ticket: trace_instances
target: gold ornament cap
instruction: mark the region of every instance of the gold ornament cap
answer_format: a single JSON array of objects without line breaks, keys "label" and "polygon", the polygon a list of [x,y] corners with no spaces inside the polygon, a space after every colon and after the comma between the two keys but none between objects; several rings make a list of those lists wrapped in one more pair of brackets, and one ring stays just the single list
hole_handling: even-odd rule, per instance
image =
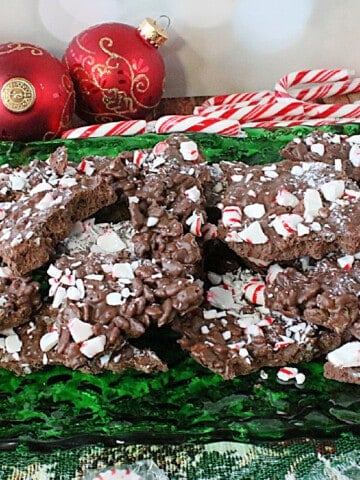
[{"label": "gold ornament cap", "polygon": [[[139,25],[137,28],[142,38],[144,39],[157,48],[164,43],[168,38],[166,30],[157,24],[153,19],[149,18],[145,18]],[[169,18],[163,16],[159,18],[166,18],[169,26],[170,22]]]},{"label": "gold ornament cap", "polygon": [[34,87],[32,83],[26,79],[21,77],[13,77],[4,83],[2,87],[0,92],[1,100],[5,108],[11,112],[16,113],[20,113],[24,112],[28,110],[34,105],[36,98],[36,92]]}]

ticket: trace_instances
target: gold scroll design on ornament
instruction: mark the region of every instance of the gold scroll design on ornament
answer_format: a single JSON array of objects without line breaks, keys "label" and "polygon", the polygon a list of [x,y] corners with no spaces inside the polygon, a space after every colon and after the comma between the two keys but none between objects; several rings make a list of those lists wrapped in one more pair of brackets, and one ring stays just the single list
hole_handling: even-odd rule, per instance
[{"label": "gold scroll design on ornament", "polygon": [[[79,88],[83,96],[87,95],[91,96],[92,93],[100,91],[102,96],[102,102],[108,113],[96,113],[86,110],[82,104],[82,111],[91,116],[98,121],[104,122],[113,120],[119,117],[125,118],[136,112],[139,107],[146,109],[153,109],[157,104],[149,106],[140,102],[136,95],[137,93],[141,94],[146,92],[150,86],[150,81],[148,77],[145,73],[149,67],[142,65],[140,60],[137,65],[133,64],[126,58],[110,50],[113,45],[113,40],[108,37],[104,37],[99,40],[98,46],[108,57],[104,64],[96,63],[94,53],[85,48],[77,38],[77,43],[80,49],[87,53],[80,65],[74,69],[74,73],[75,77],[79,83]],[[103,87],[101,83],[104,75],[110,75],[120,69],[124,70],[124,64],[126,68],[127,77],[130,81],[129,93],[116,87],[108,88]],[[90,75],[88,72],[88,67],[90,67]]]},{"label": "gold scroll design on ornament", "polygon": [[73,103],[74,105],[75,97],[75,93],[73,88],[73,84],[68,75],[63,74],[61,78],[61,83],[68,95],[63,107],[60,118],[58,127],[56,131],[49,131],[45,133],[42,140],[50,140],[59,137],[60,133],[69,128],[72,120],[73,108],[70,108]]},{"label": "gold scroll design on ornament", "polygon": [[0,55],[3,55],[12,53],[16,51],[30,50],[31,55],[37,56],[40,56],[44,54],[44,51],[40,48],[33,45],[21,43],[20,42],[16,43],[10,43],[5,44],[1,47],[3,48],[7,48],[7,50],[2,50],[0,47]]}]

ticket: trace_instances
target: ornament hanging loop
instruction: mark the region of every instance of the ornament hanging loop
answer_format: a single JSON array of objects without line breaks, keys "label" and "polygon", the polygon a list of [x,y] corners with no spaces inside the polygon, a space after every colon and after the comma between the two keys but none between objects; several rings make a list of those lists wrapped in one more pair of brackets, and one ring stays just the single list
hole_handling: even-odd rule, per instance
[{"label": "ornament hanging loop", "polygon": [[159,25],[163,30],[168,31],[169,28],[171,24],[171,19],[166,15],[160,15],[155,21],[155,23]]}]

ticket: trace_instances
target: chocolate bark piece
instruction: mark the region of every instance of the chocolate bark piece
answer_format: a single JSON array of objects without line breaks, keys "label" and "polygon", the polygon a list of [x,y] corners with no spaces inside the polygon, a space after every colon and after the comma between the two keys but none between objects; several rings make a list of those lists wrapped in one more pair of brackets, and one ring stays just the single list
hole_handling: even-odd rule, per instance
[{"label": "chocolate bark piece", "polygon": [[337,367],[327,361],[324,365],[324,374],[325,378],[336,381],[344,383],[351,383],[360,385],[360,367]]},{"label": "chocolate bark piece", "polygon": [[35,313],[41,307],[42,303],[40,292],[40,284],[29,276],[15,276],[7,266],[0,266],[0,330],[17,326],[28,321],[31,315]]},{"label": "chocolate bark piece", "polygon": [[179,343],[183,349],[190,352],[191,357],[205,367],[220,375],[225,379],[230,379],[255,372],[264,367],[277,367],[310,361],[337,347],[341,341],[341,337],[334,333],[304,322],[299,319],[289,319],[278,314],[264,315],[255,307],[238,312],[236,316],[228,312],[216,310],[205,306],[204,310],[198,309],[186,315],[185,319],[176,321],[173,328],[182,335]]},{"label": "chocolate bark piece", "polygon": [[308,323],[297,317],[290,318],[271,311],[263,306],[264,300],[263,293],[265,285],[260,276],[254,276],[250,270],[241,268],[237,271],[215,276],[209,273],[209,279],[218,282],[215,286],[210,287],[206,293],[206,301],[202,308],[196,309],[174,323],[173,328],[182,335],[179,342],[183,349],[189,351],[191,356],[202,365],[228,379],[254,372],[265,366],[282,366],[303,361],[309,361],[339,346],[341,341],[341,336],[316,325]]},{"label": "chocolate bark piece", "polygon": [[157,208],[164,209],[171,214],[179,221],[186,232],[191,232],[197,236],[201,236],[201,227],[206,221],[204,185],[212,181],[209,167],[194,141],[183,135],[176,134],[171,136],[165,141],[160,142],[152,149],[121,153],[116,159],[95,159],[96,167],[113,187],[119,198],[129,202],[131,220],[135,228],[140,229],[150,223],[156,222],[156,218],[151,211]]},{"label": "chocolate bark piece", "polygon": [[292,267],[288,267],[282,270],[278,267],[278,272],[268,281],[264,290],[265,300],[265,305],[270,309],[291,317],[299,317],[308,322],[320,325],[341,334],[352,326],[360,316],[360,261],[351,256],[330,255],[304,270]]},{"label": "chocolate bark piece", "polygon": [[[21,197],[10,206],[5,212],[5,217],[0,225],[0,256],[7,265],[15,272],[21,275],[40,267],[48,261],[56,243],[65,238],[69,233],[75,221],[89,217],[101,208],[114,202],[116,197],[112,189],[102,177],[96,174],[92,168],[86,170],[67,163],[67,167],[63,175],[56,173],[47,162],[38,161],[30,166],[29,174],[24,181]],[[57,157],[60,163],[66,161],[66,151],[60,149],[53,156],[52,165]]]},{"label": "chocolate bark piece", "polygon": [[115,254],[80,253],[70,256],[63,255],[48,269],[50,288],[49,294],[53,299],[52,307],[57,310],[57,323],[60,333],[59,348],[60,354],[67,349],[70,336],[69,323],[75,318],[86,323],[86,330],[93,329],[99,335],[105,335],[106,346],[119,347],[118,342],[121,336],[138,337],[143,334],[151,322],[161,326],[172,321],[177,314],[183,315],[198,306],[203,301],[203,290],[200,282],[189,276],[181,262],[165,259],[159,261],[146,259],[136,260],[129,258],[127,250]]},{"label": "chocolate bark piece", "polygon": [[264,262],[290,260],[304,256],[320,259],[330,252],[341,250],[352,255],[360,250],[360,232],[357,226],[360,221],[360,188],[342,172],[337,171],[334,167],[321,162],[294,162],[286,159],[276,164],[261,166],[250,166],[239,164],[228,169],[230,184],[224,195],[223,201],[222,218],[219,228],[219,238],[223,239],[241,257],[258,259]]},{"label": "chocolate bark piece", "polygon": [[360,181],[360,164],[359,149],[360,137],[356,135],[349,137],[345,135],[336,134],[328,132],[315,131],[310,134],[302,138],[296,137],[280,151],[282,157],[295,161],[308,161],[312,162],[317,161],[323,162],[332,165],[341,170],[344,170],[348,176],[358,182]]},{"label": "chocolate bark piece", "polygon": [[341,382],[358,384],[360,385],[360,341],[352,341],[345,344],[331,352],[327,356],[327,361],[324,366],[324,376],[329,379],[335,380]]},{"label": "chocolate bark piece", "polygon": [[59,353],[57,348],[58,336],[54,316],[45,306],[34,320],[15,328],[0,333],[0,367],[12,371],[17,375],[25,375],[44,368],[47,366],[60,365],[87,373],[98,374],[107,370],[115,372],[121,372],[130,368],[147,373],[167,370],[166,364],[149,348],[140,349],[130,344],[124,339],[118,349],[104,350],[93,356],[88,356],[96,350],[89,348],[82,351],[87,351],[87,355],[81,352],[82,345],[72,340],[72,346],[65,353]]}]

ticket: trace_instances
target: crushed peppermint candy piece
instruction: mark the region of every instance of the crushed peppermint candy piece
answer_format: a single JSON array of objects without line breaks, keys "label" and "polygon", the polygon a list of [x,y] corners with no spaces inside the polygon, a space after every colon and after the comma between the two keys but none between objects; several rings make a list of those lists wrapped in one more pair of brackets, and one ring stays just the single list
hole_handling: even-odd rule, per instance
[{"label": "crushed peppermint candy piece", "polygon": [[201,193],[197,186],[194,186],[189,189],[185,190],[184,195],[185,193],[186,198],[195,203],[196,202],[198,202],[201,197]]},{"label": "crushed peppermint candy piece", "polygon": [[310,228],[302,223],[299,223],[297,226],[297,234],[299,237],[307,235],[310,233]]},{"label": "crushed peppermint candy piece", "polygon": [[254,218],[257,219],[263,217],[265,214],[265,208],[263,204],[257,203],[256,203],[245,206],[243,210],[246,216],[250,218]]},{"label": "crushed peppermint candy piece", "polygon": [[63,272],[52,264],[51,264],[47,270],[47,274],[51,277],[53,278],[60,279],[62,275]]},{"label": "crushed peppermint candy piece", "polygon": [[241,223],[242,214],[239,206],[226,206],[222,211],[222,223],[223,223],[225,227],[238,227]]},{"label": "crushed peppermint candy piece", "polygon": [[19,174],[15,173],[9,176],[9,179],[11,187],[12,190],[19,191],[24,190],[27,184],[26,178],[25,178]]},{"label": "crushed peppermint candy piece", "polygon": [[306,222],[311,222],[319,214],[319,210],[323,207],[322,199],[318,190],[310,188],[305,190],[304,195],[304,217]]},{"label": "crushed peppermint candy piece", "polygon": [[356,199],[356,200],[360,198],[360,192],[352,189],[345,189],[344,192],[344,196],[349,198],[350,199]]},{"label": "crushed peppermint candy piece", "polygon": [[65,273],[60,279],[60,283],[67,286],[74,286],[75,284],[75,275],[70,273]]},{"label": "crushed peppermint candy piece", "polygon": [[269,239],[268,238],[264,233],[260,224],[258,221],[256,221],[251,223],[248,227],[239,232],[239,237],[244,241],[251,244],[262,244],[267,243]]},{"label": "crushed peppermint candy piece", "polygon": [[244,295],[247,300],[253,304],[260,305],[264,305],[265,303],[264,293],[265,287],[265,283],[260,279],[255,278],[251,281],[245,284],[244,287]]},{"label": "crushed peppermint candy piece", "polygon": [[52,305],[54,308],[59,308],[63,301],[66,297],[67,291],[66,289],[62,287],[58,287],[55,292],[53,300]]},{"label": "crushed peppermint candy piece", "polygon": [[295,377],[295,381],[297,385],[301,385],[305,383],[306,378],[305,374],[301,373],[298,373]]},{"label": "crushed peppermint candy piece", "polygon": [[244,333],[249,336],[256,336],[254,337],[260,336],[264,336],[264,333],[261,327],[252,323],[244,328]]},{"label": "crushed peppermint candy piece", "polygon": [[125,249],[126,245],[121,239],[114,231],[110,230],[100,234],[96,242],[97,246],[102,250],[107,253],[112,253],[120,251]]},{"label": "crushed peppermint candy piece", "polygon": [[218,234],[218,230],[216,225],[208,222],[209,223],[205,223],[202,227],[202,231],[201,231],[204,241],[207,241],[216,238]]},{"label": "crushed peppermint candy piece", "polygon": [[291,169],[291,174],[295,176],[302,176],[304,172],[304,169],[299,165],[294,165]]},{"label": "crushed peppermint candy piece", "polygon": [[83,159],[79,164],[77,168],[78,171],[82,173],[85,173],[85,175],[90,176],[95,172],[95,168],[93,162]]},{"label": "crushed peppermint candy piece", "polygon": [[325,152],[325,148],[324,144],[319,143],[315,143],[310,146],[311,153],[312,152],[318,154],[319,156],[323,156]]},{"label": "crushed peppermint candy piece", "polygon": [[55,330],[54,330],[43,335],[40,340],[40,348],[42,352],[47,352],[49,351],[57,345],[59,339],[59,335],[57,331]]},{"label": "crushed peppermint candy piece", "polygon": [[204,219],[202,214],[201,213],[199,214],[195,212],[193,212],[193,214],[186,220],[186,224],[190,226],[190,232],[194,235],[200,237],[202,236],[202,227],[204,224]]},{"label": "crushed peppermint candy piece", "polygon": [[219,311],[215,309],[210,309],[212,310],[204,310],[203,312],[203,316],[205,320],[209,320],[217,318],[221,318],[227,315],[225,311]]},{"label": "crushed peppermint candy piece", "polygon": [[5,347],[7,352],[11,354],[16,353],[21,351],[22,346],[22,342],[17,334],[13,334],[13,335],[6,336],[5,341]]},{"label": "crushed peppermint candy piece", "polygon": [[134,272],[132,267],[130,263],[117,263],[113,265],[111,272],[113,277],[121,279],[127,279],[131,280],[134,279]]},{"label": "crushed peppermint candy piece", "polygon": [[298,374],[299,373],[297,368],[293,367],[281,367],[277,373],[277,378],[282,381],[287,382],[291,380],[295,379]]},{"label": "crushed peppermint candy piece", "polygon": [[89,339],[93,334],[93,332],[92,325],[77,318],[72,318],[68,323],[68,328],[73,339],[76,343],[80,343],[84,341]]},{"label": "crushed peppermint candy piece", "polygon": [[338,258],[337,261],[338,265],[345,270],[349,270],[352,268],[355,258],[353,255],[345,255],[345,256]]},{"label": "crushed peppermint candy piece", "polygon": [[101,335],[89,339],[83,342],[80,347],[80,352],[88,358],[92,358],[98,354],[104,351],[106,342],[106,337],[105,335]]},{"label": "crushed peppermint candy piece", "polygon": [[31,195],[42,192],[52,190],[53,188],[50,184],[45,181],[42,181],[30,190],[29,193]]},{"label": "crushed peppermint candy piece", "polygon": [[158,224],[159,220],[159,218],[158,217],[150,216],[149,216],[147,220],[146,225],[148,227],[152,227]]},{"label": "crushed peppermint candy piece", "polygon": [[356,143],[352,145],[349,154],[349,160],[354,167],[360,167],[360,144]]},{"label": "crushed peppermint candy piece", "polygon": [[342,180],[334,180],[321,185],[320,189],[325,199],[331,202],[335,201],[343,196],[345,189],[345,182]]},{"label": "crushed peppermint candy piece", "polygon": [[62,201],[62,197],[60,196],[56,198],[54,197],[53,193],[49,192],[47,192],[41,200],[36,204],[36,208],[40,210],[45,210],[56,205],[61,203]]},{"label": "crushed peppermint candy piece", "polygon": [[334,167],[335,171],[342,171],[342,160],[338,158],[337,158],[335,159],[334,160]]},{"label": "crushed peppermint candy piece", "polygon": [[297,197],[292,193],[283,187],[278,191],[275,199],[278,205],[283,206],[296,207],[297,204],[298,206],[299,201]]},{"label": "crushed peppermint candy piece", "polygon": [[224,331],[222,334],[223,339],[226,341],[227,341],[231,339],[231,332],[227,330],[228,331]]},{"label": "crushed peppermint candy piece", "polygon": [[66,298],[67,298],[74,301],[78,301],[82,298],[81,295],[81,294],[78,288],[74,286],[70,286],[67,290],[66,294]]},{"label": "crushed peppermint candy piece", "polygon": [[275,216],[275,218],[269,225],[274,228],[277,233],[283,237],[286,238],[297,232],[297,225],[304,219],[300,215],[296,214],[283,214]]},{"label": "crushed peppermint candy piece", "polygon": [[122,295],[118,292],[112,292],[106,295],[106,303],[111,306],[117,306],[122,304],[123,303],[123,299]]},{"label": "crushed peppermint candy piece", "polygon": [[214,286],[209,289],[206,295],[206,298],[212,306],[224,310],[235,309],[235,304],[234,299],[231,291],[226,289],[222,286]]},{"label": "crushed peppermint candy piece", "polygon": [[194,141],[190,140],[191,141],[185,141],[181,142],[179,150],[185,161],[194,161],[198,160],[199,156],[198,146],[197,145]]},{"label": "crushed peppermint candy piece", "polygon": [[274,351],[276,351],[287,347],[295,342],[295,340],[289,337],[288,337],[281,335],[280,336],[282,340],[281,341],[277,341],[274,346]]},{"label": "crushed peppermint candy piece", "polygon": [[145,151],[139,150],[135,150],[133,154],[133,163],[139,167],[143,165],[146,160],[148,155]]},{"label": "crushed peppermint candy piece", "polygon": [[167,142],[166,141],[162,141],[160,142],[159,142],[154,146],[152,151],[155,156],[160,156],[164,154],[168,148],[169,146]]}]

